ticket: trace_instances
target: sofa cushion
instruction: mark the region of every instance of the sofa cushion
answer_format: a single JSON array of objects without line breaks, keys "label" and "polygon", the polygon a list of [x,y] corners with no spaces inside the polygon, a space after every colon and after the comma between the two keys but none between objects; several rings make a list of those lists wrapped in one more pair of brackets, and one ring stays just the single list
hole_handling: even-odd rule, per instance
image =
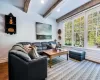
[{"label": "sofa cushion", "polygon": [[48,49],[47,46],[48,45],[50,44],[47,42],[41,42],[42,48],[44,50]]},{"label": "sofa cushion", "polygon": [[26,61],[31,61],[31,59],[28,54],[25,53],[21,51],[15,50],[10,50],[11,51],[8,53],[12,53],[17,56]]},{"label": "sofa cushion", "polygon": [[57,43],[54,41],[50,41],[48,42],[51,46],[52,43],[55,44]]},{"label": "sofa cushion", "polygon": [[19,42],[17,44],[27,45],[32,43],[30,42]]}]

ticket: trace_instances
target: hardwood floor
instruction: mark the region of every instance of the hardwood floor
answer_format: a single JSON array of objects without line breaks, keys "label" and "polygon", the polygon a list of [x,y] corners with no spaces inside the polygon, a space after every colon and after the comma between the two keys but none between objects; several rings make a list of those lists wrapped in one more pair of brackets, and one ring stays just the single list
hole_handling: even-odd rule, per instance
[{"label": "hardwood floor", "polygon": [[0,63],[0,80],[8,80],[8,63],[7,62],[5,63]]},{"label": "hardwood floor", "polygon": [[[88,49],[82,49],[86,51],[86,57],[85,55],[86,60],[87,60],[98,63],[100,64],[100,50],[96,50]],[[77,48],[71,47],[73,48],[69,47],[64,47],[66,49],[67,48],[67,50],[80,49],[82,48]]]}]

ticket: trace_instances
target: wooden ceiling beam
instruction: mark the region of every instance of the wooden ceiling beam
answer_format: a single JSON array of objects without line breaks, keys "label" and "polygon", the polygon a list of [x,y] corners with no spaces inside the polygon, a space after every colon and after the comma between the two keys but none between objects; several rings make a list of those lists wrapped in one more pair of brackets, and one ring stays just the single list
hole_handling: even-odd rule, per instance
[{"label": "wooden ceiling beam", "polygon": [[31,0],[25,0],[24,3],[24,12],[26,12],[27,13],[29,6]]},{"label": "wooden ceiling beam", "polygon": [[98,4],[100,4],[100,0],[91,0],[91,1],[79,7],[68,13],[61,17],[56,20],[57,22],[61,22],[61,21],[66,19],[76,14],[81,12],[94,6]]},{"label": "wooden ceiling beam", "polygon": [[48,11],[43,15],[43,17],[47,17],[47,15],[49,15],[53,9],[57,7],[57,5],[63,0],[57,0],[52,7],[50,7]]}]

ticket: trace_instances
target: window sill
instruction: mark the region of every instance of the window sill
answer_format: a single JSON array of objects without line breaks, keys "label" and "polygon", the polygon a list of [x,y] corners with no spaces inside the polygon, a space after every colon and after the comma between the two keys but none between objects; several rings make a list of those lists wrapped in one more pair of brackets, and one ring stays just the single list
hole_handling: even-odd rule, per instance
[{"label": "window sill", "polygon": [[100,48],[87,48],[85,49],[91,50],[95,50],[100,51]]},{"label": "window sill", "polygon": [[68,47],[66,48],[71,48],[75,49],[73,48],[78,49],[82,49],[89,50],[93,50],[100,51],[100,48],[95,48],[97,47],[93,48],[89,48],[88,46],[88,48],[82,47],[78,47],[72,46],[68,46],[64,45],[66,46],[62,46],[63,48]]}]

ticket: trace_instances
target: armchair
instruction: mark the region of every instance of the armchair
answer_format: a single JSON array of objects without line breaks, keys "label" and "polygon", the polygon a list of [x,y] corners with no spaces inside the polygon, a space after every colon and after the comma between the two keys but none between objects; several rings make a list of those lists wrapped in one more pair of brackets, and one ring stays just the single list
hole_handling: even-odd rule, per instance
[{"label": "armchair", "polygon": [[35,59],[29,60],[22,56],[17,54],[17,51],[13,52],[14,51],[10,51],[8,55],[8,66],[9,80],[45,80],[45,79],[47,76],[47,58],[43,56],[37,59]]}]

